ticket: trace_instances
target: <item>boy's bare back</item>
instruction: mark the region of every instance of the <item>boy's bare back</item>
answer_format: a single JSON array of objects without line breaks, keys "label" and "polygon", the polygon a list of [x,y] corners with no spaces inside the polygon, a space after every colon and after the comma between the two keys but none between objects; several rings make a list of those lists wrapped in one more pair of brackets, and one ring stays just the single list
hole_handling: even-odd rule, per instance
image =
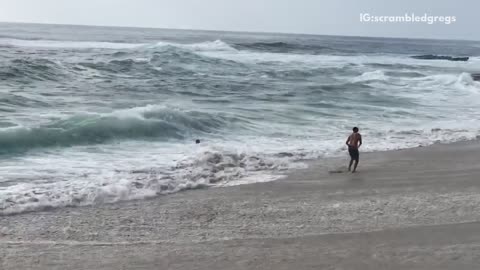
[{"label": "boy's bare back", "polygon": [[358,148],[362,140],[361,135],[360,133],[352,133],[348,138],[347,143],[350,147],[357,148]]}]

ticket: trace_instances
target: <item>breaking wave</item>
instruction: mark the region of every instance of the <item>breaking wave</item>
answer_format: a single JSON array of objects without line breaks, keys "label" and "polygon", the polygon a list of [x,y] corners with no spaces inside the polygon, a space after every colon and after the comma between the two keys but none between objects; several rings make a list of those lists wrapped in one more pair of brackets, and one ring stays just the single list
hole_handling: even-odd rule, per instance
[{"label": "breaking wave", "polygon": [[0,46],[22,47],[26,47],[58,49],[112,49],[116,50],[127,49],[148,49],[168,46],[199,51],[222,50],[236,50],[226,43],[220,40],[189,44],[185,44],[161,41],[154,43],[128,43],[120,42],[76,41],[45,40],[34,40],[10,39],[0,38]]},{"label": "breaking wave", "polygon": [[218,114],[212,114],[195,111],[186,111],[160,106],[148,106],[139,108],[117,111],[107,114],[89,114],[79,115],[36,127],[13,127],[0,129],[0,153],[4,154],[30,150],[34,148],[47,147],[64,147],[88,144],[97,144],[116,139],[143,139],[160,140],[183,139],[189,136],[215,132],[219,132],[224,126],[233,121],[240,121]]},{"label": "breaking wave", "polygon": [[173,193],[184,190],[216,186],[243,184],[235,181],[247,177],[255,177],[256,173],[277,171],[278,175],[269,177],[261,175],[255,182],[266,181],[271,181],[281,177],[281,173],[292,167],[292,163],[297,157],[293,154],[269,156],[264,154],[235,153],[224,149],[201,149],[194,156],[182,160],[176,165],[168,169],[161,169],[150,168],[131,171],[117,171],[112,173],[97,175],[89,175],[78,177],[74,183],[62,182],[43,184],[22,184],[10,187],[4,190],[0,190],[0,216],[67,206],[82,206],[105,203],[111,203],[128,200],[149,198],[155,196]]},{"label": "breaking wave", "polygon": [[388,78],[383,71],[379,70],[375,70],[377,71],[367,72],[363,73],[363,74],[352,79],[351,82],[356,83],[361,82],[380,81],[384,81],[388,79]]}]

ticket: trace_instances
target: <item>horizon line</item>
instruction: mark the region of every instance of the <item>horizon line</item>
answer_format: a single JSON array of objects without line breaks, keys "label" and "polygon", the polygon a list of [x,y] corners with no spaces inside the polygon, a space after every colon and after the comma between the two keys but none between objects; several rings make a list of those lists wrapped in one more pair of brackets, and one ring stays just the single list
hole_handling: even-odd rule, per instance
[{"label": "horizon line", "polygon": [[317,36],[339,37],[356,38],[367,38],[390,39],[424,40],[447,41],[471,41],[476,42],[480,41],[480,40],[472,39],[448,38],[429,38],[407,37],[383,36],[371,36],[349,35],[320,34],[316,33],[286,32],[256,31],[238,30],[229,30],[207,29],[179,28],[154,27],[152,26],[137,26],[115,25],[103,25],[87,24],[53,23],[30,22],[20,21],[0,21],[0,24],[21,24],[40,25],[63,26],[84,27],[88,27],[121,28],[144,29],[160,30],[175,31],[188,31],[211,32],[233,33],[256,34],[262,34],[273,35],[277,34],[284,35],[294,35]]}]

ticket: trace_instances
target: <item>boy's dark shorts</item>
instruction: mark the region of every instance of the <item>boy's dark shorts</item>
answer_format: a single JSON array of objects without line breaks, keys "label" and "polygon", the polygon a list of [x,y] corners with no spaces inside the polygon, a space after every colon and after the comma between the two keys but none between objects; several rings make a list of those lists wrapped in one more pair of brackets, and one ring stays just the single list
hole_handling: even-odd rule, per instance
[{"label": "boy's dark shorts", "polygon": [[359,158],[359,150],[355,148],[351,147],[348,148],[348,149],[350,156],[352,160],[357,160],[358,162]]}]

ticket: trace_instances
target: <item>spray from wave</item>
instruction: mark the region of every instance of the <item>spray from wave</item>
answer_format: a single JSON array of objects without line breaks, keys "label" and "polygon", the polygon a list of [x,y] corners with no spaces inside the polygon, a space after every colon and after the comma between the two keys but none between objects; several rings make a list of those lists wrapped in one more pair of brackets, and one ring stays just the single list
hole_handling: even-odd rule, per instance
[{"label": "spray from wave", "polygon": [[352,79],[351,82],[354,83],[363,82],[380,81],[384,81],[388,79],[388,78],[382,70],[375,70],[377,71],[367,72],[366,72],[359,76]]}]

